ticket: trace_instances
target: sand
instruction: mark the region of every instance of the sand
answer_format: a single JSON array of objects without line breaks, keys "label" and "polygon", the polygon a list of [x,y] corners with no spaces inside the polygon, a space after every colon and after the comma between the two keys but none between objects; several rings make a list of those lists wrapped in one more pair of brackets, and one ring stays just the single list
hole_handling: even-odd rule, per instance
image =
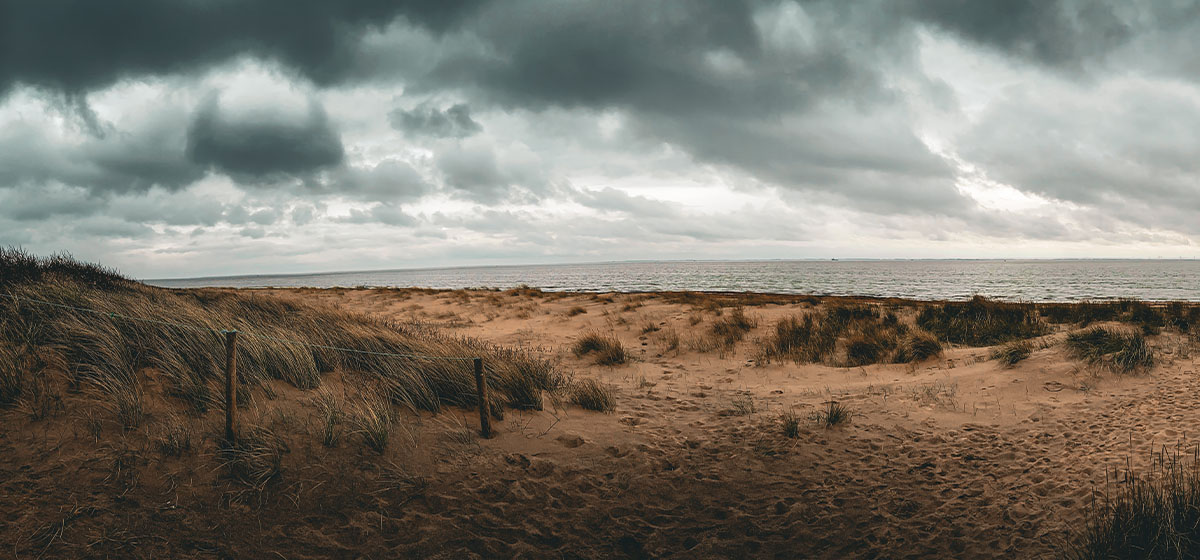
[{"label": "sand", "polygon": [[[0,555],[26,557],[126,556],[300,558],[345,557],[538,558],[1025,558],[1054,557],[1082,525],[1094,496],[1122,482],[1112,474],[1129,467],[1145,469],[1161,446],[1190,448],[1200,435],[1195,360],[1176,334],[1153,337],[1160,363],[1147,376],[1117,376],[1071,361],[1061,346],[1062,331],[1036,340],[1032,356],[1009,370],[988,359],[989,349],[954,347],[926,363],[852,368],[755,362],[756,338],[765,337],[775,320],[813,305],[802,301],[748,305],[759,325],[729,353],[695,352],[686,343],[715,318],[701,306],[642,295],[541,295],[524,292],[389,290],[281,290],[264,292],[330,301],[345,308],[504,344],[527,346],[554,359],[577,378],[595,378],[616,387],[617,411],[608,415],[548,400],[544,411],[509,411],[491,440],[472,436],[479,418],[469,409],[412,418],[407,434],[380,456],[348,441],[329,450],[307,436],[293,441],[280,479],[262,491],[249,491],[223,478],[202,443],[183,457],[162,457],[136,435],[89,437],[85,419],[69,415],[33,422],[16,411],[1,411],[0,450]],[[276,398],[258,403],[252,414],[298,432],[312,432],[304,392],[280,384]],[[589,329],[616,335],[636,358],[623,366],[599,366],[571,354],[570,344]],[[833,399],[854,412],[850,423],[828,428],[810,418]],[[778,417],[789,411],[802,417],[798,438],[784,437]],[[677,352],[663,351],[662,337],[671,328],[685,341]],[[206,439],[219,431],[219,417],[210,413]],[[340,375],[331,375],[325,386],[338,388]]]}]

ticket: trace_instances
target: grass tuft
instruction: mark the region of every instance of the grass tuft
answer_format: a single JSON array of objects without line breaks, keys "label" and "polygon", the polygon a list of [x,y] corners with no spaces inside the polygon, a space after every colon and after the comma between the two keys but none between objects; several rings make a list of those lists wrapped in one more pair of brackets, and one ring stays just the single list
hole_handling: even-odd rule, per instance
[{"label": "grass tuft", "polygon": [[629,357],[624,347],[616,337],[611,335],[604,335],[595,331],[585,332],[574,344],[572,350],[576,357],[581,357],[588,355],[593,355],[595,364],[612,366],[626,363]]},{"label": "grass tuft", "polygon": [[1154,355],[1141,332],[1128,331],[1098,326],[1069,334],[1065,342],[1067,348],[1072,357],[1085,361],[1093,365],[1099,365],[1107,367],[1116,373],[1133,373],[1147,370],[1154,365]]},{"label": "grass tuft", "polygon": [[800,416],[793,412],[786,412],[780,416],[780,420],[781,430],[784,436],[792,439],[799,437],[801,420]]},{"label": "grass tuft", "polygon": [[261,489],[282,474],[282,456],[290,450],[284,439],[271,430],[260,426],[255,426],[242,435],[240,440],[234,444],[223,447],[219,453],[223,465],[232,477],[254,488]]},{"label": "grass tuft", "polygon": [[1029,356],[1032,351],[1032,344],[1027,340],[1015,340],[1007,343],[993,350],[990,356],[993,359],[997,360],[1005,367],[1012,367]]},{"label": "grass tuft", "polygon": [[383,395],[375,391],[367,390],[360,395],[351,412],[349,419],[353,429],[353,433],[360,436],[364,445],[381,455],[386,449],[390,440],[394,423],[398,420],[391,402]]},{"label": "grass tuft", "polygon": [[614,389],[593,379],[583,379],[575,382],[570,389],[570,402],[585,409],[609,413],[614,412],[616,402]]},{"label": "grass tuft", "polygon": [[825,410],[817,413],[817,419],[818,423],[827,428],[849,423],[853,414],[849,407],[837,401],[829,401]]}]

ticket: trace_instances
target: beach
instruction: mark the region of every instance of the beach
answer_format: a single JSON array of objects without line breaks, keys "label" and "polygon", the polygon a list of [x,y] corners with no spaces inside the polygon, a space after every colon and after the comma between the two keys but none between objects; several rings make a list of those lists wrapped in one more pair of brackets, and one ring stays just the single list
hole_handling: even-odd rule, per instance
[{"label": "beach", "polygon": [[[272,380],[244,413],[243,426],[268,426],[287,443],[277,471],[263,485],[240,485],[220,469],[218,415],[186,416],[152,369],[143,371],[148,417],[143,429],[103,428],[89,436],[72,408],[34,422],[17,410],[5,411],[0,456],[5,498],[19,504],[0,521],[7,547],[23,555],[74,556],[81,553],[185,557],[243,557],[275,552],[289,559],[348,556],[530,558],[672,557],[785,558],[1055,557],[1078,537],[1096,498],[1116,491],[1128,470],[1151,471],[1165,450],[1192,449],[1200,412],[1189,397],[1198,388],[1188,335],[1164,329],[1149,338],[1157,362],[1145,373],[1120,374],[1071,356],[1062,342],[1075,325],[1054,324],[1030,340],[1029,355],[1009,368],[992,357],[993,345],[946,344],[937,355],[897,364],[834,365],[782,358],[764,351],[781,320],[834,308],[874,308],[909,323],[929,302],[748,294],[577,294],[534,290],[274,289],[209,291],[326,306],[392,324],[477,339],[541,356],[574,381],[594,380],[611,390],[611,411],[586,410],[568,392],[544,395],[540,409],[506,409],[491,439],[479,438],[479,415],[468,407],[404,412],[385,450],[369,450],[348,430],[335,445],[321,445],[316,395],[346,395],[356,372],[324,373],[316,390]],[[198,432],[190,452],[161,453],[160,422],[179,418]],[[622,363],[601,366],[595,353],[578,354],[579,339],[595,334],[620,342]],[[734,315],[746,330],[731,344],[704,341]],[[831,402],[849,417],[829,422]]]}]

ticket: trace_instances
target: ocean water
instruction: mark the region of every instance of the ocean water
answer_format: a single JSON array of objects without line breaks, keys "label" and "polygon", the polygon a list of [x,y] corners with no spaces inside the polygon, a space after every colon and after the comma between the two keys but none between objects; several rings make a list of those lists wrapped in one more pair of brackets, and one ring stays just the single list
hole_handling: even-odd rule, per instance
[{"label": "ocean water", "polygon": [[690,290],[891,297],[919,299],[965,299],[977,294],[1004,300],[1055,301],[1127,298],[1200,301],[1200,260],[856,260],[806,261],[712,261],[624,262],[554,265],[494,266],[323,273],[296,275],[267,275],[147,280],[151,284],[168,287],[346,287],[509,288],[522,284],[554,291],[606,291],[629,292]]}]

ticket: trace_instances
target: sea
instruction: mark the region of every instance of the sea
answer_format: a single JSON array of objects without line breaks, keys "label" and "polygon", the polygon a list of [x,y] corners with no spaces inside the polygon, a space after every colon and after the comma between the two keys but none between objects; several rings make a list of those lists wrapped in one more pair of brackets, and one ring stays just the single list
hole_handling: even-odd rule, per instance
[{"label": "sea", "polygon": [[736,292],[893,297],[923,300],[962,300],[977,295],[1008,301],[1071,301],[1131,298],[1155,301],[1200,301],[1200,260],[1166,260],[1057,259],[1053,260],[778,260],[756,261],[643,261],[570,264],[433,268],[271,275],[254,275],[146,280],[148,284],[178,288],[205,287],[416,287],[450,289],[467,288],[508,288],[525,285],[551,291],[615,292],[692,291]]}]

